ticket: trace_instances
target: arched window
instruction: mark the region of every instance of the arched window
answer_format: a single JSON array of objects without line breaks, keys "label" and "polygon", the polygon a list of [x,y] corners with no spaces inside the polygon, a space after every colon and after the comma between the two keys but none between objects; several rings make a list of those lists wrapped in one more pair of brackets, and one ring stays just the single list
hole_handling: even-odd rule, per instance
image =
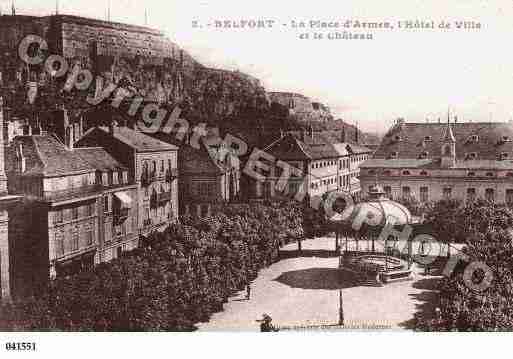
[{"label": "arched window", "polygon": [[427,176],[428,174],[428,172],[424,170],[423,169],[420,173],[421,176]]},{"label": "arched window", "polygon": [[405,170],[401,173],[404,175],[410,175],[411,173],[409,172],[411,171]]},{"label": "arched window", "polygon": [[452,154],[451,146],[450,145],[446,145],[444,148],[444,156],[451,156]]},{"label": "arched window", "polygon": [[467,176],[468,174],[468,177],[474,177],[475,176],[475,172],[468,172]]}]

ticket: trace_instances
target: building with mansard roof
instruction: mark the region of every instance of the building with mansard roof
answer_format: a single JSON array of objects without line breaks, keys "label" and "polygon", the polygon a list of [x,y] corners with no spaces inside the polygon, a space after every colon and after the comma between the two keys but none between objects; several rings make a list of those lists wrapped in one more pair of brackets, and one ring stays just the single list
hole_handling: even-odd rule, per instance
[{"label": "building with mansard roof", "polygon": [[65,144],[55,135],[43,133],[38,135],[16,136],[6,150],[6,169],[9,193],[21,196],[22,200],[10,210],[10,221],[9,238],[12,243],[11,260],[12,292],[18,295],[25,295],[45,284],[48,278],[67,275],[90,269],[93,265],[116,258],[123,251],[137,248],[139,237],[137,219],[137,187],[128,173],[129,169],[109,154],[105,149],[96,147],[74,148],[72,141]]},{"label": "building with mansard roof", "polygon": [[465,201],[480,198],[497,202],[513,203],[513,123],[467,122],[427,123],[408,123],[403,120],[398,120],[385,136],[372,158],[361,165],[360,181],[365,191],[373,185],[377,176],[389,198],[428,202],[451,198]]},{"label": "building with mansard roof", "polygon": [[326,193],[343,190],[349,192],[357,199],[360,195],[359,165],[370,156],[371,150],[361,145],[346,141],[344,131],[340,138],[329,132],[316,132],[311,129],[309,131],[297,132],[285,134],[264,148],[264,152],[270,154],[277,160],[281,160],[301,171],[301,175],[290,178],[284,191],[278,190],[277,183],[281,172],[279,166],[273,165],[267,173],[263,173],[266,177],[266,181],[254,181],[253,192],[250,197],[263,199],[286,195],[293,198],[300,190],[311,200],[315,198],[320,198]]}]

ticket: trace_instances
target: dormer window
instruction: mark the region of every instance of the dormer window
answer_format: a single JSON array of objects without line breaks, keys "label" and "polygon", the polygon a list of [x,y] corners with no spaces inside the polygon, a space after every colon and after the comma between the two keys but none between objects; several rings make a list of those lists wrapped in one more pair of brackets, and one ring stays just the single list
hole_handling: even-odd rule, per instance
[{"label": "dormer window", "polygon": [[423,170],[420,172],[421,177],[422,176],[427,176],[428,175],[427,171]]},{"label": "dormer window", "polygon": [[492,172],[487,172],[486,175],[488,177],[494,177],[494,173]]},{"label": "dormer window", "polygon": [[411,173],[409,172],[411,171],[405,170],[401,173],[404,175],[410,175]]},{"label": "dormer window", "polygon": [[470,137],[469,135],[468,142],[472,142],[477,143],[479,140],[479,136],[477,135],[471,135]]},{"label": "dormer window", "polygon": [[469,153],[466,155],[466,159],[473,160],[473,159],[477,159],[477,153],[475,152],[471,152],[473,153]]},{"label": "dormer window", "polygon": [[368,173],[369,175],[373,175],[376,174],[376,171],[373,169],[369,170]]},{"label": "dormer window", "polygon": [[467,176],[468,174],[468,177],[475,177],[475,172],[468,172]]},{"label": "dormer window", "polygon": [[428,157],[429,156],[429,152],[427,151],[423,151],[419,156],[420,159],[424,159]]},{"label": "dormer window", "polygon": [[402,138],[400,137],[402,136],[396,135],[395,137],[395,141],[401,141]]},{"label": "dormer window", "polygon": [[390,158],[397,158],[398,154],[398,152],[396,151],[390,153]]}]

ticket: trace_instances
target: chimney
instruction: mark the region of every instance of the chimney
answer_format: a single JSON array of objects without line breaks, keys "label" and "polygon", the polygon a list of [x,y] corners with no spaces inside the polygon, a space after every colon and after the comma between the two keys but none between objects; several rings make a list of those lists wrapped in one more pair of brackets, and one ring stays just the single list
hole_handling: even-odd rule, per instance
[{"label": "chimney", "polygon": [[19,162],[20,167],[20,172],[23,173],[26,171],[26,159],[23,153],[23,148],[22,143],[19,143],[18,149],[17,151],[17,155]]},{"label": "chimney", "polygon": [[115,132],[115,125],[114,121],[111,121],[109,124],[109,134],[113,136],[114,136]]},{"label": "chimney", "polygon": [[355,129],[355,143],[358,144],[359,139],[358,128],[358,124],[357,122]]},{"label": "chimney", "polygon": [[74,144],[74,136],[73,125],[69,125],[66,129],[66,140],[65,144],[66,146],[69,150],[73,150]]},{"label": "chimney", "polygon": [[342,126],[341,137],[341,142],[344,143],[346,142],[346,136],[345,125]]}]

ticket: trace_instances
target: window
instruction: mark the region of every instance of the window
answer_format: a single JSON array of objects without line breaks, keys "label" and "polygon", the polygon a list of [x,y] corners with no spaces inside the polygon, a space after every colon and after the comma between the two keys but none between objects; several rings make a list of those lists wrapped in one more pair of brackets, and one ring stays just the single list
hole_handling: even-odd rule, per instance
[{"label": "window", "polygon": [[401,173],[404,175],[410,175],[410,171],[406,170]]},{"label": "window", "polygon": [[93,237],[93,233],[92,229],[88,229],[85,234],[85,240],[86,246],[90,246],[93,245],[94,240]]},{"label": "window", "polygon": [[263,193],[265,198],[271,198],[272,194],[271,189],[272,183],[270,182],[264,182],[263,185]]},{"label": "window", "polygon": [[402,193],[403,199],[409,199],[411,195],[411,191],[410,187],[406,186],[402,188]]},{"label": "window", "polygon": [[513,172],[509,172],[505,175],[508,177],[513,177]]},{"label": "window", "polygon": [[443,197],[446,199],[450,199],[452,196],[452,188],[450,187],[445,187],[443,190]]},{"label": "window", "polygon": [[432,141],[432,137],[430,136],[425,136],[424,139],[424,141]]},{"label": "window", "polygon": [[116,248],[116,258],[120,258],[121,257],[123,252],[123,248],[120,246]]},{"label": "window", "polygon": [[475,176],[475,172],[468,172],[467,176],[468,174],[468,177],[474,177]]},{"label": "window", "polygon": [[93,216],[95,211],[94,212],[95,204],[96,203],[91,203],[87,205],[86,206],[86,216]]},{"label": "window", "polygon": [[370,175],[374,175],[376,172],[376,170],[372,169],[368,171],[369,176]]},{"label": "window", "polygon": [[507,189],[506,192],[506,196],[505,200],[506,204],[511,205],[513,204],[513,189]]},{"label": "window", "polygon": [[420,187],[420,201],[423,202],[428,202],[428,187]]},{"label": "window", "polygon": [[493,202],[495,199],[495,194],[494,189],[489,188],[485,190],[485,199],[488,201]]},{"label": "window", "polygon": [[476,199],[476,189],[474,188],[468,188],[467,191],[467,201],[472,202]]},{"label": "window", "polygon": [[78,208],[79,207],[73,207],[72,210],[72,220],[74,220],[78,219],[78,213],[79,215]]},{"label": "window", "polygon": [[391,186],[385,186],[383,187],[385,194],[385,196],[390,199],[391,199],[392,196],[391,195],[392,189],[391,191]]},{"label": "window", "polygon": [[471,152],[473,153],[469,153],[466,155],[466,159],[477,159],[477,155],[478,156],[476,152]]},{"label": "window", "polygon": [[64,254],[64,236],[61,234],[63,233],[56,233],[55,236],[56,254],[58,256],[63,256]]},{"label": "window", "polygon": [[472,135],[471,137],[470,135],[469,142],[478,142],[479,140],[479,136],[477,135]]},{"label": "window", "polygon": [[108,196],[104,196],[103,198],[104,204],[104,212],[109,212],[109,200]]},{"label": "window", "polygon": [[71,244],[72,246],[71,250],[73,251],[77,251],[79,247],[79,238],[78,231],[75,231],[72,236],[72,240]]},{"label": "window", "polygon": [[385,175],[389,176],[393,173],[389,170],[386,170],[382,173]]},{"label": "window", "polygon": [[397,158],[398,156],[398,152],[395,151],[390,154],[390,158]]},{"label": "window", "polygon": [[119,184],[123,184],[124,182],[123,173],[122,171],[118,171],[118,182]]},{"label": "window", "polygon": [[488,177],[494,177],[494,173],[492,172],[487,172],[486,175]]},{"label": "window", "polygon": [[54,212],[54,224],[59,224],[63,222],[63,211],[59,209]]},{"label": "window", "polygon": [[423,169],[420,173],[421,176],[426,176],[429,174],[424,170]]},{"label": "window", "polygon": [[165,165],[164,160],[161,160],[161,172],[164,172],[165,170]]}]

